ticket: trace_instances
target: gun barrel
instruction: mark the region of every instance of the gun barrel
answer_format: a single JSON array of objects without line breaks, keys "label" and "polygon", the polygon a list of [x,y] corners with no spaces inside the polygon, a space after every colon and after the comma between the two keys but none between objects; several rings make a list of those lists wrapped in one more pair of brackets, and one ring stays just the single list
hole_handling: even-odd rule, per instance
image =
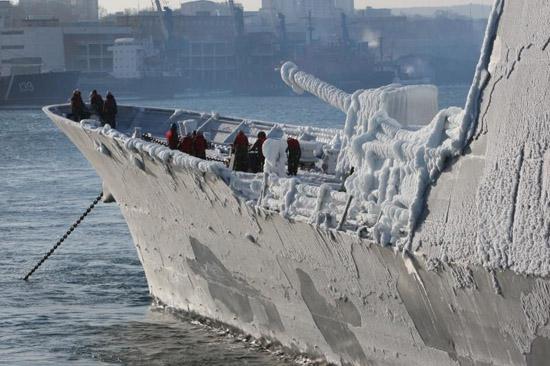
[{"label": "gun barrel", "polygon": [[281,68],[281,76],[284,82],[292,88],[296,93],[301,94],[306,91],[345,113],[348,111],[351,101],[351,95],[342,90],[307,73],[299,70],[295,64],[291,62],[286,62]]}]

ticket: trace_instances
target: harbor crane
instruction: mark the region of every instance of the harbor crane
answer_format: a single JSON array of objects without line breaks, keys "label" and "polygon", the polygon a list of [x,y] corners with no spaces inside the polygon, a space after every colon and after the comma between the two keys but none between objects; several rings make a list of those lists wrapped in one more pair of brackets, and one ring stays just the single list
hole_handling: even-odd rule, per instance
[{"label": "harbor crane", "polygon": [[241,38],[244,34],[244,18],[243,9],[240,7],[236,6],[234,0],[227,0],[228,5],[235,22],[235,28],[237,37]]},{"label": "harbor crane", "polygon": [[161,30],[166,44],[172,37],[173,28],[172,9],[166,5],[164,0],[151,0],[153,5],[153,9],[157,12],[160,17],[161,25]]},{"label": "harbor crane", "polygon": [[160,64],[165,66],[160,67],[171,69],[168,65],[174,62],[174,57],[175,53],[174,51],[176,44],[173,33],[173,23],[172,10],[167,5],[165,0],[150,0],[153,6],[153,10],[158,14],[160,22],[161,41],[160,48]]}]

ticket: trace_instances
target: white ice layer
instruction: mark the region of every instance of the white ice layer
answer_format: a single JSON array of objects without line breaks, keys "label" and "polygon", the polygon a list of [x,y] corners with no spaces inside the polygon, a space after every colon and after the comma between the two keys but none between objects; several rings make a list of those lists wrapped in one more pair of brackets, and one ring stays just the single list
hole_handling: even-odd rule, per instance
[{"label": "white ice layer", "polygon": [[283,140],[278,139],[274,139],[268,138],[264,143],[262,147],[262,152],[265,157],[264,172],[268,174],[275,174],[281,176],[285,175],[286,165],[286,148]]},{"label": "white ice layer", "polygon": [[[345,112],[346,118],[337,170],[342,177],[353,167],[355,172],[345,182],[347,194],[353,196],[348,220],[354,221],[357,226],[368,231],[376,241],[382,244],[399,244],[407,249],[410,242],[409,238],[423,209],[425,189],[437,178],[448,159],[460,153],[464,143],[460,134],[465,116],[460,108],[450,108],[433,115],[433,88],[424,86],[406,87],[391,85],[377,89],[358,91],[350,95],[312,76],[298,70],[294,64],[286,63],[281,70],[283,80],[296,91],[306,90]],[[415,124],[425,124],[422,128],[414,130],[404,128],[401,122],[389,115],[405,118],[411,114]],[[432,121],[423,123],[417,119],[422,116]],[[421,101],[423,94],[427,97],[427,103]],[[415,110],[414,103],[420,108]],[[315,211],[320,210],[317,204]]]},{"label": "white ice layer", "polygon": [[[300,173],[297,178],[285,178],[285,142],[268,139],[263,147],[266,161],[264,174],[235,173],[226,168],[223,164],[199,159],[154,143],[149,143],[137,138],[131,138],[106,126],[100,129],[94,121],[82,121],[81,126],[87,130],[95,130],[124,144],[134,155],[134,162],[140,169],[145,167],[145,156],[169,166],[215,174],[228,183],[232,190],[250,204],[277,211],[286,217],[305,221],[328,228],[334,228],[342,221],[344,229],[355,229],[362,235],[366,232],[381,244],[394,244],[409,250],[410,238],[424,205],[426,188],[437,178],[448,159],[460,154],[471,134],[478,110],[479,96],[484,86],[491,49],[488,39],[493,38],[502,4],[497,1],[491,17],[483,53],[468,100],[466,113],[458,108],[451,108],[435,113],[437,102],[437,90],[430,86],[401,87],[397,84],[371,90],[360,90],[350,95],[312,76],[300,71],[291,63],[284,64],[281,70],[283,80],[297,92],[307,91],[346,113],[345,128],[339,133],[335,130],[314,130],[317,140],[326,144],[323,149],[340,150],[336,177],[315,173]],[[308,130],[301,128],[291,134],[307,140]],[[352,166],[356,172],[346,179],[344,192],[339,178],[347,176]],[[345,207],[351,195],[351,206],[345,218]],[[404,127],[405,124],[425,126],[419,128]],[[108,154],[102,146],[98,145],[99,153]],[[171,120],[176,120],[180,115],[176,112]]]}]

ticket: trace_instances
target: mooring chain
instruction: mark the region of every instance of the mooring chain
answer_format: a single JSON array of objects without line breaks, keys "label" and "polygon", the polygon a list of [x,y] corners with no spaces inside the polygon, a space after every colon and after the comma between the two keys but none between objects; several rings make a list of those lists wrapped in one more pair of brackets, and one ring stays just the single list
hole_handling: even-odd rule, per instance
[{"label": "mooring chain", "polygon": [[143,136],[142,136],[144,140],[155,143],[165,146],[167,146],[169,145],[165,142],[159,139],[152,136],[151,134],[147,133],[148,134],[143,134]]},{"label": "mooring chain", "polygon": [[[147,133],[148,134],[143,134],[143,139],[149,142],[156,143],[164,146],[168,146],[169,145],[165,142],[159,139],[152,136],[151,134]],[[211,161],[220,162],[226,164],[227,164],[227,161],[210,157],[206,157],[206,160]]]},{"label": "mooring chain", "polygon": [[89,213],[90,213],[103,197],[103,192],[99,194],[99,195],[87,209],[79,218],[69,229],[58,241],[55,245],[37,264],[23,279],[26,281],[55,251],[73,232],[79,225]]}]

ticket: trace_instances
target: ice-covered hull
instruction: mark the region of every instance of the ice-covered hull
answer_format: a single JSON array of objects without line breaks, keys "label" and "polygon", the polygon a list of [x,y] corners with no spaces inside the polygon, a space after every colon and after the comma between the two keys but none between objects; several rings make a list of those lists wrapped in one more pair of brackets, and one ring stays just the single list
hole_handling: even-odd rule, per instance
[{"label": "ice-covered hull", "polygon": [[[219,320],[256,336],[270,337],[293,349],[326,357],[329,361],[362,365],[460,365],[483,364],[506,365],[543,365],[549,345],[546,324],[550,304],[549,281],[515,275],[509,271],[489,272],[477,267],[456,267],[443,264],[435,271],[427,271],[423,257],[405,258],[392,250],[341,232],[320,230],[307,223],[290,222],[279,215],[252,208],[238,200],[225,182],[215,174],[165,163],[143,151],[133,151],[118,140],[97,130],[92,131],[45,109],[49,116],[89,160],[117,201],[128,224],[147,277],[151,294],[169,306]],[[520,345],[530,351],[522,355]]]}]

